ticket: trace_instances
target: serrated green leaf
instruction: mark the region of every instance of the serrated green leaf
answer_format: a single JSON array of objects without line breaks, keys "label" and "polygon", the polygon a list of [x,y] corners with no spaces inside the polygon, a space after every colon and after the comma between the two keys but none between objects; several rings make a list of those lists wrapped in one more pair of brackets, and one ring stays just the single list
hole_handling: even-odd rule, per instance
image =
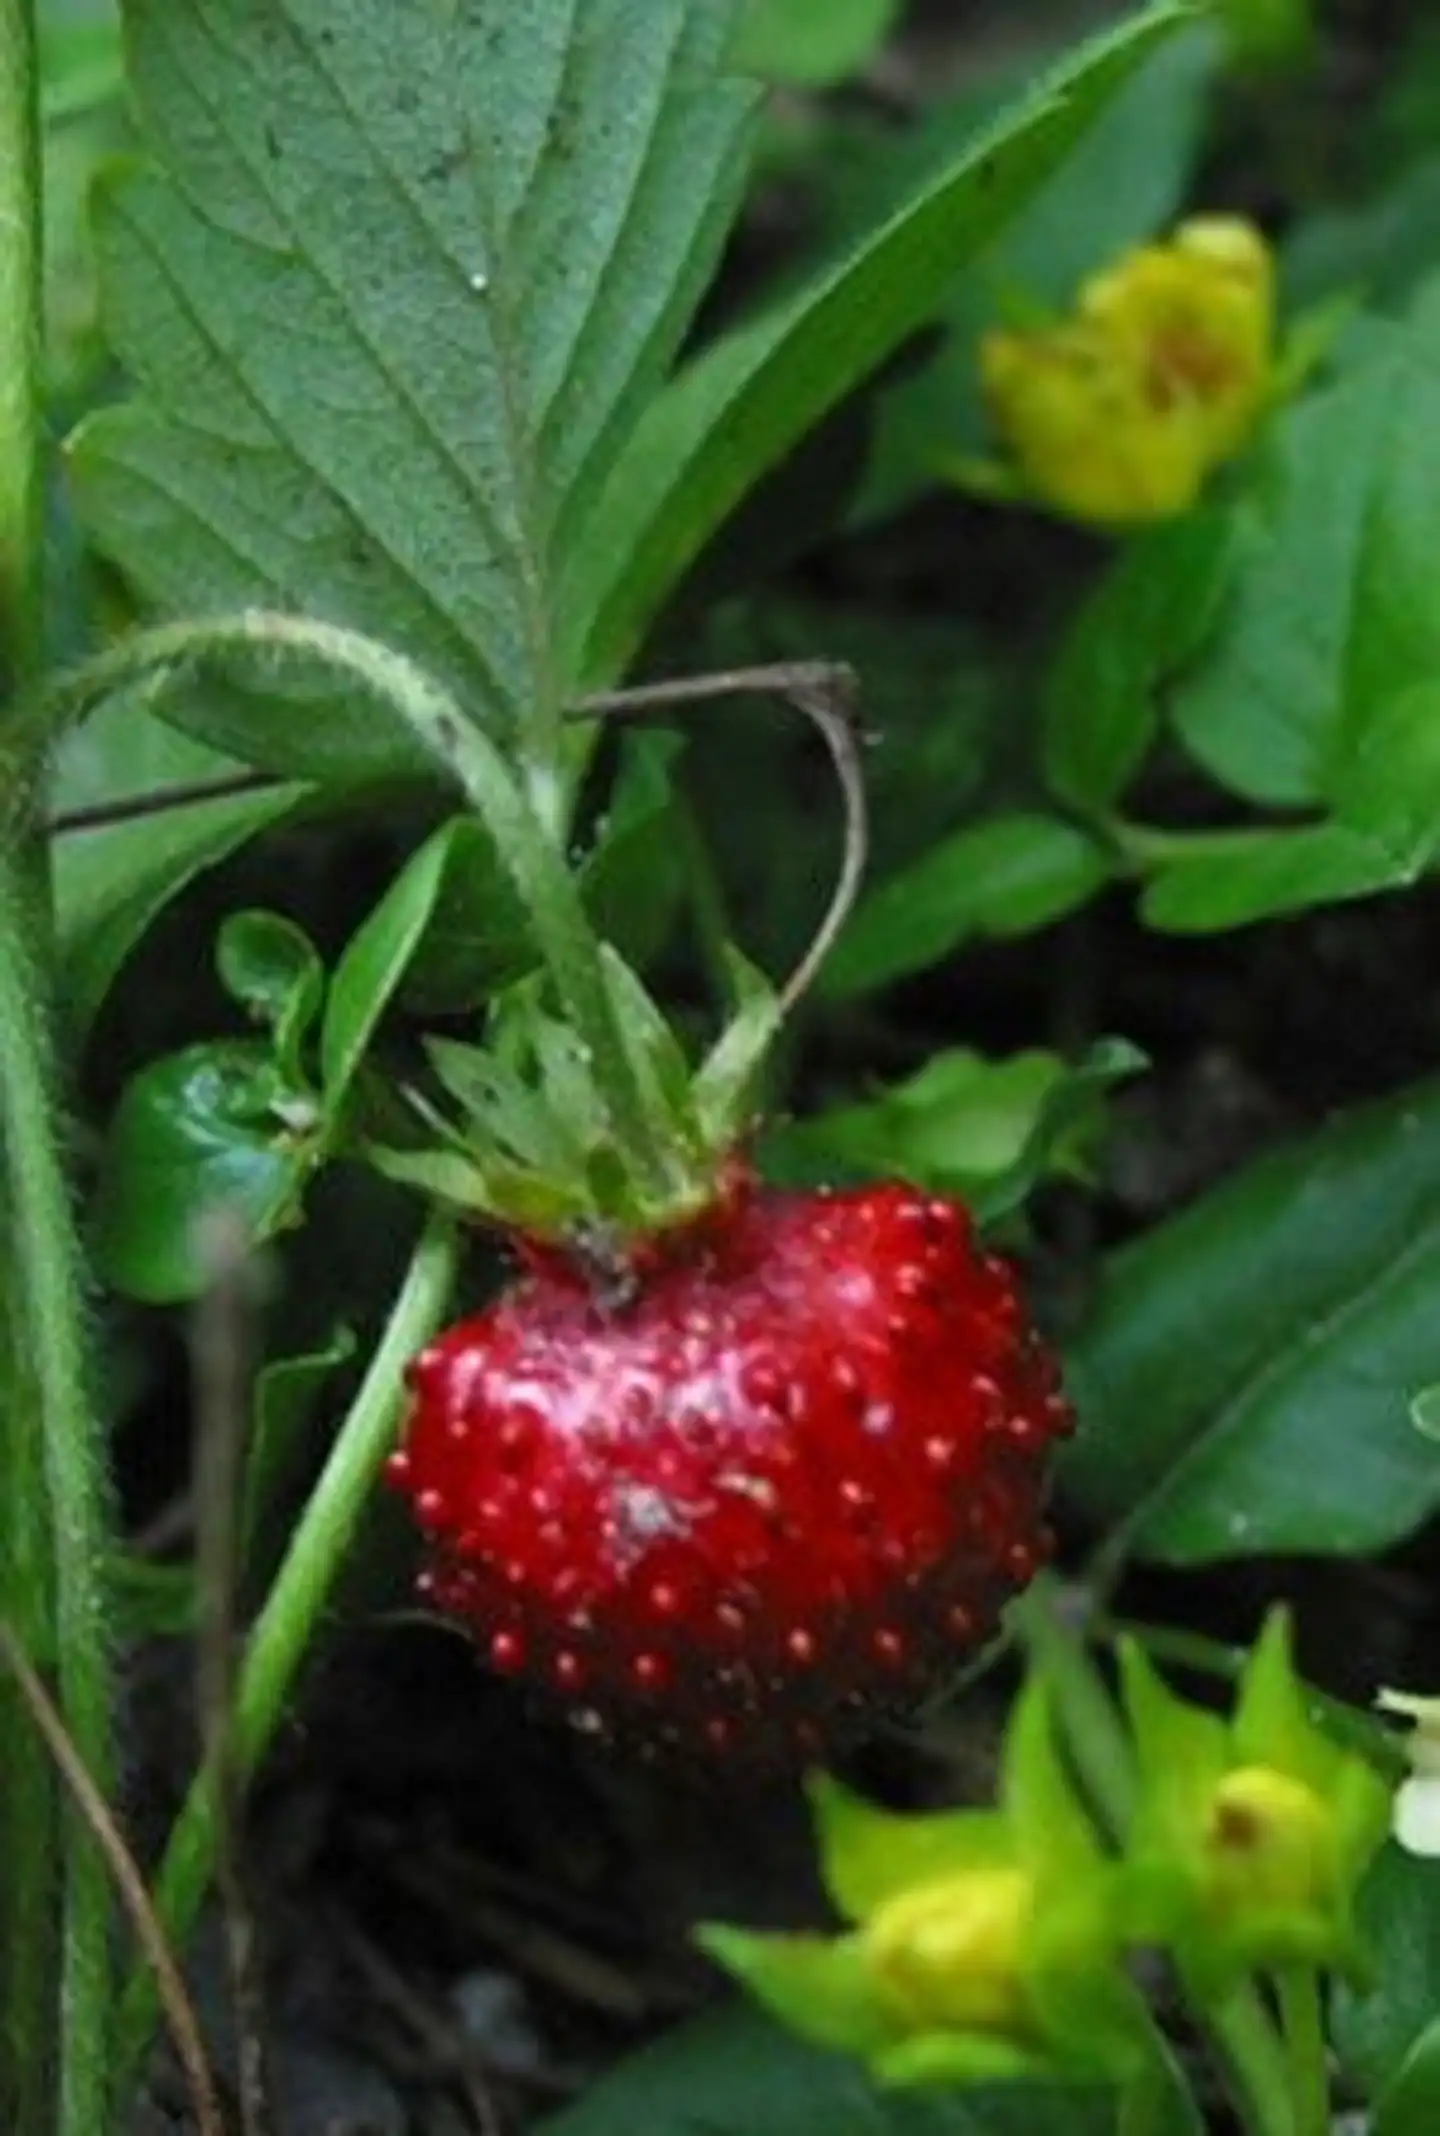
[{"label": "serrated green leaf", "polygon": [[849,393],[938,311],[969,261],[1048,179],[1147,55],[1192,16],[1187,8],[1161,3],[1085,46],[978,139],[970,142],[839,262],[704,352],[657,400],[618,462],[567,576],[566,610],[578,649],[573,663],[585,681],[606,681],[625,666],[663,604],[710,538],[753,488]]},{"label": "serrated green leaf", "polygon": [[1081,1418],[1081,1433],[1062,1459],[1061,1476],[1071,1503],[1118,1547],[1166,1563],[1189,1564],[1256,1553],[1361,1553],[1381,1548],[1418,1526],[1440,1503],[1440,1463],[1409,1421],[1409,1400],[1440,1375],[1440,1334],[1433,1308],[1440,1271],[1440,1086],[1431,1083],[1369,1108],[1261,1160],[1108,1261],[1089,1324],[1067,1358],[1067,1378]]},{"label": "serrated green leaf", "polygon": [[1105,1094],[1117,1084],[1142,1072],[1148,1065],[1147,1056],[1125,1039],[1109,1038],[1096,1041],[1079,1061],[1065,1065],[1064,1072],[1043,1091],[1025,1143],[1009,1167],[980,1184],[973,1197],[974,1214],[982,1224],[994,1224],[1022,1205],[1042,1178],[1054,1174],[1090,1179],[1107,1128]]},{"label": "serrated green leaf", "polygon": [[817,989],[825,998],[842,999],[886,985],[938,961],[976,937],[1005,939],[1044,927],[1088,900],[1111,876],[1112,863],[1098,843],[1079,829],[1055,817],[1020,813],[995,817],[940,840],[915,863],[873,889],[860,904],[820,976]]},{"label": "serrated green leaf", "polygon": [[98,223],[109,334],[141,397],[89,421],[71,455],[95,537],[158,607],[194,614],[257,605],[299,607],[380,635],[426,664],[479,717],[512,729],[559,699],[554,571],[638,415],[658,385],[716,256],[734,202],[753,92],[716,72],[732,30],[733,0],[661,0],[641,10],[614,0],[460,0],[445,8],[398,0],[127,0],[128,75],[156,166],[129,172],[109,191]]},{"label": "serrated green leaf", "polygon": [[197,1045],[153,1063],[128,1085],[107,1138],[95,1216],[95,1250],[99,1268],[119,1291],[146,1302],[163,1303],[196,1297],[208,1279],[200,1236],[205,1219],[219,1210],[239,1220],[254,1243],[261,1243],[296,1220],[305,1184],[322,1156],[322,1123],[311,1101],[288,1084],[262,1041],[231,1040]]},{"label": "serrated green leaf", "polygon": [[[223,860],[250,838],[293,817],[309,803],[308,789],[290,782],[261,791],[198,801],[128,822],[67,832],[52,841],[62,995],[76,1031],[84,1032],[130,952],[166,906],[201,872]],[[91,807],[228,775],[238,767],[120,699],[108,706],[69,739],[61,756],[51,800],[57,812]]]},{"label": "serrated green leaf", "polygon": [[1041,1049],[995,1060],[963,1048],[938,1054],[918,1074],[863,1105],[848,1106],[772,1131],[765,1143],[766,1171],[783,1180],[809,1184],[843,1177],[900,1176],[926,1187],[963,1196],[982,1225],[994,1223],[1020,1205],[1043,1176],[1066,1173],[1083,1176],[1104,1127],[1103,1092],[1145,1065],[1144,1056],[1122,1040],[1105,1040],[1074,1066]]}]

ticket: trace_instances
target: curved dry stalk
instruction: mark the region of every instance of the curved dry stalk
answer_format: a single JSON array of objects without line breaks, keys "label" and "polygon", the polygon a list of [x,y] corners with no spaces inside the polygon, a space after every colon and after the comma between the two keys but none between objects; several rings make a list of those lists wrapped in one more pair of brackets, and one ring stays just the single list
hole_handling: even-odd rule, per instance
[{"label": "curved dry stalk", "polygon": [[779,1010],[787,1014],[807,992],[834,945],[856,902],[869,852],[869,811],[860,757],[861,733],[858,710],[858,676],[847,663],[816,660],[777,663],[664,680],[584,697],[567,714],[568,719],[633,720],[656,719],[739,695],[773,695],[783,700],[817,726],[831,756],[845,807],[844,843],[841,866],[826,911],[807,949],[779,991]]},{"label": "curved dry stalk", "polygon": [[187,2082],[198,2136],[227,2136],[218,2094],[195,2010],[168,1942],[158,1920],[141,1873],[105,1801],[75,1749],[59,1712],[9,1624],[0,1620],[0,1659],[11,1673],[62,1780],[109,1867],[120,1898],[154,1974],[166,2021]]}]

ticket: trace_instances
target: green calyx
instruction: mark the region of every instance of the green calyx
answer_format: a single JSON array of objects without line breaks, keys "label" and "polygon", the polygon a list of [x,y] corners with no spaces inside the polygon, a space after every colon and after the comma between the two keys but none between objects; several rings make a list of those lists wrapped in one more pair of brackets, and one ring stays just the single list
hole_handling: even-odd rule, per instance
[{"label": "green calyx", "polygon": [[647,1234],[690,1221],[716,1202],[733,1152],[750,1130],[755,1081],[778,1024],[778,1003],[767,981],[737,961],[739,1003],[723,1035],[695,1068],[640,978],[608,944],[600,946],[600,965],[647,1134],[641,1141],[628,1137],[587,1036],[549,1006],[547,976],[537,975],[510,988],[492,1010],[483,1046],[432,1038],[424,1049],[435,1096],[415,1083],[404,1090],[408,1118],[363,1133],[359,1153],[377,1170],[468,1216],[486,1218],[537,1236]]},{"label": "green calyx", "polygon": [[823,1870],[832,1901],[850,1926],[838,1937],[766,1935],[713,1926],[700,1934],[705,1948],[783,2021],[815,2043],[861,2055],[879,2082],[896,2087],[950,2086],[1013,2080],[1125,2080],[1147,2048],[1144,2009],[1123,1968],[1115,1864],[1106,1860],[1056,1751],[1047,1690],[1033,1678],[1016,1707],[1006,1739],[1001,1808],[901,1817],[873,1807],[825,1776],[814,1780],[811,1793]]},{"label": "green calyx", "polygon": [[765,979],[735,959],[732,1021],[695,1068],[639,979],[610,946],[596,946],[596,959],[627,1072],[617,1099],[614,1062],[554,1004],[558,988],[543,966],[498,988],[480,1045],[430,1039],[418,1067],[384,1058],[388,1012],[409,1003],[409,985],[441,927],[447,884],[474,856],[467,817],[446,823],[416,852],[329,971],[294,922],[264,911],[233,914],[216,945],[219,976],[254,1032],[200,1043],[153,1062],[129,1084],[109,1135],[99,1194],[96,1247],[106,1278],[126,1294],[157,1303],[193,1298],[204,1286],[203,1219],[223,1207],[257,1244],[298,1224],[314,1177],[336,1158],[361,1162],[454,1212],[548,1238],[588,1234],[597,1245],[691,1221],[724,1193],[732,1154],[750,1129],[756,1080],[779,1022],[780,1004]]},{"label": "green calyx", "polygon": [[[838,1935],[768,1935],[717,1925],[701,1931],[702,1946],[782,2022],[817,2045],[859,2057],[884,2086],[966,2087],[1014,2080],[1112,2084],[1123,2093],[1126,2128],[1197,2127],[1181,2118],[1185,2087],[1129,1968],[1138,1951],[1166,1952],[1193,2008],[1260,2097],[1272,2074],[1252,1976],[1270,1976],[1301,2027],[1321,1973],[1364,1973],[1353,1913],[1358,1887],[1388,1827],[1391,1788],[1368,1763],[1317,1726],[1291,1661],[1287,1618],[1276,1611],[1252,1652],[1229,1720],[1172,1694],[1133,1642],[1121,1643],[1121,1673],[1134,1769],[1133,1807],[1102,1838],[1056,1739],[1056,1711],[1067,1749],[1076,1746],[1054,1656],[1035,1664],[1007,1730],[998,1807],[899,1817],[862,1801],[824,1775],[810,1783],[820,1860],[829,1895],[845,1926]],[[1261,2106],[1249,2127],[1280,2127]]]},{"label": "green calyx", "polygon": [[1273,1970],[1301,1964],[1363,1977],[1364,1962],[1354,1919],[1354,1896],[1366,1866],[1389,1830],[1392,1788],[1363,1758],[1333,1741],[1310,1717],[1304,1689],[1292,1665],[1288,1618],[1273,1611],[1247,1663],[1234,1713],[1227,1722],[1174,1696],[1133,1642],[1121,1646],[1122,1675],[1141,1776],[1138,1810],[1128,1849],[1126,1890],[1132,1931],[1171,1948],[1199,2001],[1212,2003],[1252,1969]]}]

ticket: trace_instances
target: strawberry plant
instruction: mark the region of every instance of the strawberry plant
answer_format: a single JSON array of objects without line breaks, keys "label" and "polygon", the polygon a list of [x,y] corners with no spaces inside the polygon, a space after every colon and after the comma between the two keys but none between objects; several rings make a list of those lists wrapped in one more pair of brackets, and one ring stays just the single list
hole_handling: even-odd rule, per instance
[{"label": "strawberry plant", "polygon": [[[1043,9],[1003,35],[888,0],[0,0],[0,2127],[39,2136],[192,2126],[206,2136],[380,2126],[690,2131],[1319,2136],[1351,2110],[1380,2136],[1428,2130],[1440,2083],[1440,1893],[1433,1870],[1440,1120],[1427,952],[1440,824],[1438,53],[1424,10],[1241,0]],[[308,2037],[299,1956],[325,1980],[324,2052]]]}]

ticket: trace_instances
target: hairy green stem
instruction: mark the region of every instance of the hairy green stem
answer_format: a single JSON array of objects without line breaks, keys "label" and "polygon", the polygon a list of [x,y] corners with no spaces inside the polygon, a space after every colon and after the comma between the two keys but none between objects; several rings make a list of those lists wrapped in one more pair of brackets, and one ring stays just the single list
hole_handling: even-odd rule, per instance
[{"label": "hairy green stem", "polygon": [[[22,854],[12,848],[0,856],[0,1141],[3,1148],[6,1300],[12,1333],[10,1384],[2,1391],[11,1424],[5,1483],[15,1560],[7,1568],[19,1628],[36,1663],[54,1667],[66,1729],[91,1778],[104,1789],[110,1769],[111,1689],[100,1574],[108,1539],[103,1437],[91,1398],[83,1280],[58,1118],[46,1003],[27,939],[34,895]],[[89,2136],[104,2125],[111,1901],[104,1863],[70,1805],[62,1813],[65,1838],[63,1945],[58,2005],[48,2020],[61,2075],[60,2128],[68,2136]],[[6,1880],[12,1887],[47,1880],[43,1832],[7,1857]],[[30,1958],[31,1978],[45,1978],[43,1948]],[[17,1745],[6,1739],[7,1775]]]},{"label": "hairy green stem", "polygon": [[[382,1335],[249,1637],[240,1674],[228,1752],[235,1778],[251,1774],[275,1735],[320,1615],[346,1557],[385,1456],[393,1443],[405,1365],[443,1320],[452,1288],[458,1248],[450,1221],[432,1214],[419,1240]],[[157,1915],[172,1945],[181,1945],[193,1925],[213,1872],[219,1840],[214,1776],[203,1770],[192,1786],[170,1838],[153,1893]],[[116,2047],[117,2080],[126,2089],[133,2083],[156,2022],[157,1998],[152,1975],[139,1971],[130,1978],[121,2002]]]},{"label": "hairy green stem", "polygon": [[43,654],[43,478],[41,394],[42,284],[38,74],[31,0],[0,0],[0,698],[31,686],[40,672]]},{"label": "hairy green stem", "polygon": [[[6,1506],[0,1517],[0,1597],[34,1660],[56,1672],[64,1724],[77,1756],[100,1788],[109,1780],[111,1696],[99,1577],[107,1536],[103,1438],[91,1397],[82,1267],[64,1157],[42,946],[50,936],[43,861],[33,810],[41,754],[28,750],[12,711],[37,685],[44,659],[44,449],[42,407],[42,213],[35,22],[30,0],[0,0],[0,696],[14,700],[0,724],[0,1270],[4,1315],[0,1436]],[[45,1748],[27,1721],[13,1728],[7,1713],[0,1822],[3,1829],[5,2053],[0,2053],[0,2083],[17,2101],[9,2126],[93,2136],[107,2121],[111,1901],[105,1865],[71,1803],[59,1803]],[[56,1883],[60,1886],[59,1943],[55,1941]]]}]

